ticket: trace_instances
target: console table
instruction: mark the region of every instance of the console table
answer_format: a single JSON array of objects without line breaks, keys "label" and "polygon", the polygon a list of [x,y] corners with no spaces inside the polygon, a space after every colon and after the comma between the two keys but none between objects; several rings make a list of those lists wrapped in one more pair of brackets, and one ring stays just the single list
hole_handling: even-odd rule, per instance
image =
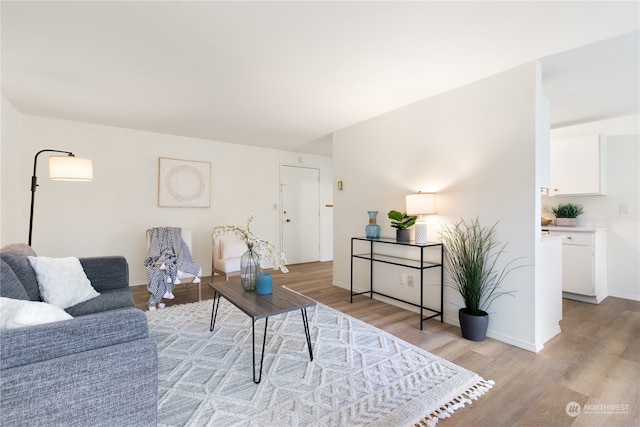
[{"label": "console table", "polygon": [[[351,237],[351,253],[350,302],[353,303],[353,296],[367,294],[372,298],[376,294],[420,308],[420,330],[423,330],[423,321],[440,316],[440,322],[443,322],[444,278],[443,264],[444,258],[444,246],[440,243],[417,244],[413,242],[399,242],[395,239],[387,238],[370,239],[363,237]],[[419,270],[420,303],[418,304],[385,294],[374,290],[374,263],[383,263]],[[425,306],[424,299],[424,270],[440,268],[440,305],[439,310]],[[366,291],[353,293],[353,268],[355,259],[362,259],[370,262],[370,289]],[[375,251],[387,245],[400,245],[408,248],[410,252],[416,252],[416,257],[394,256]],[[439,262],[425,261],[425,250],[439,250]],[[354,253],[354,244],[358,242],[367,242],[367,253]],[[424,312],[425,310],[434,314],[425,317]]]}]

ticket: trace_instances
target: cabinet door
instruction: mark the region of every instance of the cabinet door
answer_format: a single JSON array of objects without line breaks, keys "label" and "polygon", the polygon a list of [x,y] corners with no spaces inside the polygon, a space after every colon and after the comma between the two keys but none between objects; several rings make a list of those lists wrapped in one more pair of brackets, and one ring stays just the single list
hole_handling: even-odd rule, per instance
[{"label": "cabinet door", "polygon": [[599,135],[590,135],[585,137],[557,140],[552,140],[550,146],[550,174],[551,186],[549,192],[549,196],[562,195],[589,194],[605,194],[604,181],[604,148],[604,138],[602,142]]},{"label": "cabinet door", "polygon": [[595,295],[594,280],[594,252],[592,246],[569,245],[563,245],[563,291],[592,296]]}]

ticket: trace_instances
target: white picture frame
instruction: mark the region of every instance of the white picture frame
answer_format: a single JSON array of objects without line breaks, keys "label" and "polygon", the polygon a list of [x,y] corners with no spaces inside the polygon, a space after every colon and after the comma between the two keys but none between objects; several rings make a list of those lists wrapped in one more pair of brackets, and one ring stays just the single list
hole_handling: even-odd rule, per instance
[{"label": "white picture frame", "polygon": [[194,161],[159,157],[158,190],[158,207],[191,207],[206,208],[210,207],[211,169],[211,164],[207,162]]}]

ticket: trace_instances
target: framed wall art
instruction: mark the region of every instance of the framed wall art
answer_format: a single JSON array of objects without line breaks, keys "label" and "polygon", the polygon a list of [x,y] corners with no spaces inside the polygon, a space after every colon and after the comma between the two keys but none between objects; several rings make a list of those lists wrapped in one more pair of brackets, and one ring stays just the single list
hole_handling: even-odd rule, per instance
[{"label": "framed wall art", "polygon": [[159,157],[158,205],[161,207],[210,207],[210,194],[211,164],[208,162],[204,162],[165,158]]}]

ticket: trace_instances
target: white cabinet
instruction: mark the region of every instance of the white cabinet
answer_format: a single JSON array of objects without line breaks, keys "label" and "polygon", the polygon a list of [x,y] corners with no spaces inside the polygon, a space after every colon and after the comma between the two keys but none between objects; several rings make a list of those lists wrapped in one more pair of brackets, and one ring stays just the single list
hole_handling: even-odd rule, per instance
[{"label": "white cabinet", "polygon": [[598,230],[594,231],[563,231],[563,249],[562,253],[563,259],[562,288],[564,297],[592,303],[599,303],[607,296],[606,245],[606,230]]},{"label": "white cabinet", "polygon": [[606,138],[602,135],[590,135],[576,138],[552,140],[550,144],[550,181],[549,196],[566,195],[593,195],[606,194],[606,184],[605,180],[606,174]]}]

